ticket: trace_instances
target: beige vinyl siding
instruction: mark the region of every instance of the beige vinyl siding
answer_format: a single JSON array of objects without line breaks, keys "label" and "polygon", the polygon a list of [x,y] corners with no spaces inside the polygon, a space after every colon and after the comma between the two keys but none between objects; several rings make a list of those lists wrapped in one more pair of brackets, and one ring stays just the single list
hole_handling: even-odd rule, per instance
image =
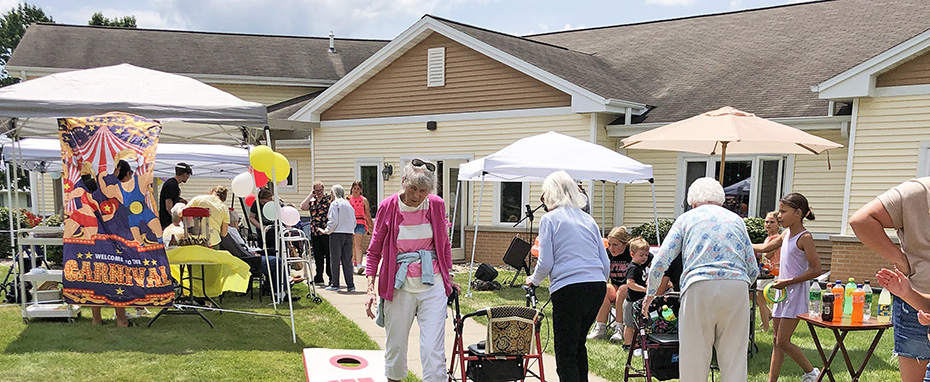
[{"label": "beige vinyl siding", "polygon": [[[229,188],[231,184],[231,180],[222,178],[205,178],[194,175],[189,178],[187,182],[180,184],[181,192],[181,197],[189,201],[195,196],[207,194],[216,186],[223,186]],[[159,195],[162,189],[159,186]],[[194,174],[196,174],[196,169],[194,169]],[[156,201],[158,198],[156,195]]]},{"label": "beige vinyl siding", "polygon": [[311,161],[310,148],[296,148],[292,149],[277,149],[283,155],[291,162],[292,166],[291,170],[294,175],[295,188],[283,188],[279,191],[279,195],[282,201],[287,204],[293,204],[299,209],[300,204],[308,194],[312,191]]},{"label": "beige vinyl siding", "polygon": [[[647,150],[627,150],[627,156],[643,163],[652,165],[655,182],[656,201],[659,219],[670,218],[675,218],[675,202],[677,189],[678,155],[674,152]],[[652,193],[652,188],[649,183],[638,183],[625,186],[624,213],[622,224],[630,228],[639,226],[644,223],[654,221],[654,215]]]},{"label": "beige vinyl siding", "polygon": [[828,169],[827,154],[823,152],[819,155],[796,155],[794,161],[793,175],[791,192],[798,192],[805,196],[815,214],[816,220],[812,221],[805,221],[804,225],[810,232],[819,233],[839,234],[842,224],[843,202],[847,156],[847,149],[848,143],[837,129],[824,131],[811,131],[810,133],[831,141],[842,144],[844,148],[829,150],[830,163],[832,169]]},{"label": "beige vinyl siding", "polygon": [[[486,111],[571,106],[571,96],[559,91],[514,69],[453,41],[437,33],[433,33],[321,114],[323,120],[333,120]],[[427,49],[435,47],[445,47],[445,86],[427,88]]]},{"label": "beige vinyl siding", "polygon": [[878,76],[876,80],[876,87],[902,86],[909,85],[930,84],[930,53],[925,53],[904,63],[889,71]]},{"label": "beige vinyl siding", "polygon": [[32,210],[40,215],[49,215],[55,213],[55,207],[54,182],[61,182],[61,179],[54,179],[47,173],[45,174],[37,174],[36,182],[33,186],[33,192],[37,194],[36,202],[33,206]]},{"label": "beige vinyl siding", "polygon": [[252,85],[228,84],[209,84],[214,87],[232,94],[235,96],[244,100],[270,105],[322,90],[325,88],[313,87],[291,86],[274,86]]},{"label": "beige vinyl siding", "polygon": [[[590,137],[590,114],[568,114],[556,116],[527,117],[440,122],[437,131],[427,131],[423,123],[343,127],[327,127],[319,129],[315,134],[316,177],[328,187],[335,183],[349,185],[353,179],[356,158],[381,158],[383,162],[394,165],[394,174],[384,185],[382,198],[399,191],[403,164],[400,158],[424,157],[438,159],[456,157],[481,158],[508,145],[521,138],[550,131],[554,131],[588,141]],[[479,225],[486,226],[491,224],[494,196],[498,189],[498,183],[485,182]],[[474,216],[473,211],[478,205],[480,182],[469,182],[472,206],[468,221],[473,222]],[[533,182],[530,187],[529,203],[534,207],[538,205],[541,183]],[[600,206],[600,191],[595,193],[594,205]],[[536,214],[536,225],[542,213]],[[608,192],[606,196],[612,200],[613,194]],[[512,227],[511,223],[501,227]]]},{"label": "beige vinyl siding", "polygon": [[849,208],[849,215],[888,189],[902,182],[917,176],[918,156],[920,142],[930,140],[930,95],[875,98],[862,98],[859,102]]}]

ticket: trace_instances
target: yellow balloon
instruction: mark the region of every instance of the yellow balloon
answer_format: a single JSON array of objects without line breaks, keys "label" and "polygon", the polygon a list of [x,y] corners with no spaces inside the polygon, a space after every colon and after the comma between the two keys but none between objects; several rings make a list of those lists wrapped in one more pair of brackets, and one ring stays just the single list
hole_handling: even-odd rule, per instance
[{"label": "yellow balloon", "polygon": [[250,154],[249,159],[251,166],[257,170],[265,173],[270,174],[275,159],[274,152],[271,148],[265,145],[261,145],[254,148]]},{"label": "yellow balloon", "polygon": [[[284,155],[274,151],[274,165],[275,177],[277,181],[285,180],[290,173],[291,169],[289,163]],[[270,174],[270,172],[267,173]]]}]

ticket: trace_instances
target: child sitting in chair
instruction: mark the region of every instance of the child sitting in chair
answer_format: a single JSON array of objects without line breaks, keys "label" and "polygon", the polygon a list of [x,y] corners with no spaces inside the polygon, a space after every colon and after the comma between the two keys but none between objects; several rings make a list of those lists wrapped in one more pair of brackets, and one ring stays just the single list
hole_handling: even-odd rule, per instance
[{"label": "child sitting in chair", "polygon": [[649,255],[649,244],[641,237],[636,237],[629,241],[629,248],[632,260],[627,269],[626,284],[628,288],[628,293],[623,308],[624,340],[623,350],[630,350],[635,330],[635,322],[637,311],[633,307],[634,302],[645,297],[646,287],[646,266]]}]

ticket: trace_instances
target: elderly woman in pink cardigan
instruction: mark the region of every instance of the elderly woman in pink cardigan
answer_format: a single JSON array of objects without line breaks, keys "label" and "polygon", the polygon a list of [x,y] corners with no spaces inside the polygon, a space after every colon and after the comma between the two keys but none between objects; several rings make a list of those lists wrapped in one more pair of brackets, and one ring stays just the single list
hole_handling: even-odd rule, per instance
[{"label": "elderly woman in pink cardigan", "polygon": [[[368,283],[367,315],[386,329],[385,350],[386,369],[385,374],[389,381],[400,381],[407,376],[407,343],[414,316],[416,316],[420,331],[420,353],[424,382],[446,381],[444,349],[444,322],[447,318],[446,301],[453,288],[460,292],[459,285],[451,281],[450,269],[452,265],[451,250],[443,199],[431,193],[436,180],[434,164],[415,158],[404,167],[402,182],[403,190],[381,201],[367,254],[366,274]],[[371,310],[378,296],[377,313]],[[375,281],[379,275],[377,295],[375,291]]]}]

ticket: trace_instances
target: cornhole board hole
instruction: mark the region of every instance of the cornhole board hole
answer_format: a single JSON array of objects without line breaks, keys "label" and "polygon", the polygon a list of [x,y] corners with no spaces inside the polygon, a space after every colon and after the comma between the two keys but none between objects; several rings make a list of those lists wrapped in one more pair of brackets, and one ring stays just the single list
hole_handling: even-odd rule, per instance
[{"label": "cornhole board hole", "polygon": [[353,350],[318,348],[305,348],[303,352],[304,363],[308,382],[387,382],[385,375],[384,351]]}]

